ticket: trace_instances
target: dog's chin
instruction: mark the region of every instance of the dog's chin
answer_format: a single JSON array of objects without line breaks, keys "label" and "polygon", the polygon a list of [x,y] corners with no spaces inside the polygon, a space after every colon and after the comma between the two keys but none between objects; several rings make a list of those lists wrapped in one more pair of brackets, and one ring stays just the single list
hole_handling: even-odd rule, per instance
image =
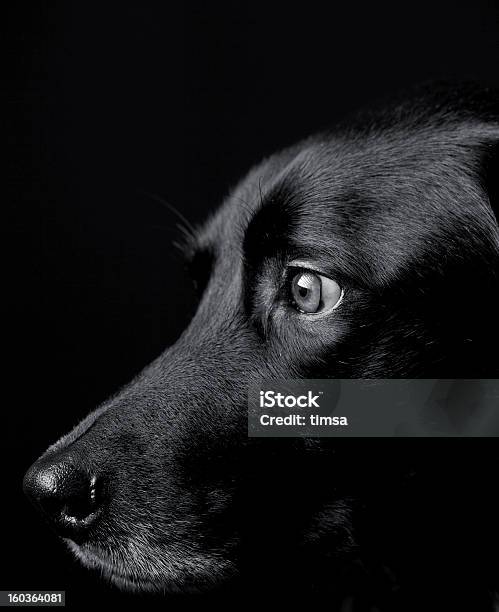
[{"label": "dog's chin", "polygon": [[124,552],[113,553],[91,544],[78,545],[71,540],[65,539],[66,544],[78,560],[86,567],[99,573],[102,578],[124,591],[157,594],[184,594],[201,593],[216,589],[233,579],[237,573],[233,563],[216,557],[207,556],[192,558],[185,560],[170,560],[157,567],[124,560]]}]

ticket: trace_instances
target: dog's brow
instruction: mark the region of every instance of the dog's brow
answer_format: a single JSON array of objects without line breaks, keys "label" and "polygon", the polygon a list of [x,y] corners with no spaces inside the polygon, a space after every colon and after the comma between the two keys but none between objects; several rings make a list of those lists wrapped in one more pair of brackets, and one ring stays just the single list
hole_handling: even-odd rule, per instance
[{"label": "dog's brow", "polygon": [[267,243],[270,248],[278,248],[279,244],[286,240],[289,235],[290,222],[301,207],[300,203],[293,185],[288,181],[283,181],[267,193],[262,193],[259,206],[254,213],[246,228],[243,243],[243,250],[246,257],[251,259],[257,252],[261,252],[262,243]]}]

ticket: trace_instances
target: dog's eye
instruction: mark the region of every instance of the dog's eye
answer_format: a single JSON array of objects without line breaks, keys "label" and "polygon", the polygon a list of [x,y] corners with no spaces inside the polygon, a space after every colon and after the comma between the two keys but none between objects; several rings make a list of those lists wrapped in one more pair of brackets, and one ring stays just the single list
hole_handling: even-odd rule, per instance
[{"label": "dog's eye", "polygon": [[329,311],[338,306],[342,299],[343,293],[342,288],[333,280],[327,277],[311,271],[301,271],[292,276],[291,287],[291,294],[294,305],[300,312],[309,314]]}]

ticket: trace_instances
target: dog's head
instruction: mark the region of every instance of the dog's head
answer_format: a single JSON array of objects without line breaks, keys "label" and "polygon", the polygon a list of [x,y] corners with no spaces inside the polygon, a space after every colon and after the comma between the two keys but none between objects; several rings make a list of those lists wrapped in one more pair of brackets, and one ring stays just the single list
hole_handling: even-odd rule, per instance
[{"label": "dog's head", "polygon": [[189,240],[186,250],[201,298],[195,316],[179,340],[115,397],[109,400],[45,453],[26,474],[25,488],[84,564],[96,567],[120,585],[152,590],[201,589],[235,576],[244,562],[240,551],[256,543],[288,550],[324,535],[336,551],[348,551],[353,539],[346,488],[340,495],[341,465],[336,465],[319,494],[314,478],[303,473],[305,462],[322,460],[320,444],[302,440],[285,443],[248,444],[246,429],[247,385],[259,379],[306,377],[496,377],[499,365],[492,352],[497,341],[499,230],[494,211],[497,195],[499,116],[495,94],[448,90],[418,96],[380,111],[365,113],[333,131],[319,134],[260,163],[232,192],[217,213]]}]

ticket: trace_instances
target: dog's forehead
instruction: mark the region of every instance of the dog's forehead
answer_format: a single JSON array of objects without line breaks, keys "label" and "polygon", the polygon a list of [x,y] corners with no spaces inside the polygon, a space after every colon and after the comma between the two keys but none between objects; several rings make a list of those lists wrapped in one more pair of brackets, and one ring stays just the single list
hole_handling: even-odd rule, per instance
[{"label": "dog's forehead", "polygon": [[[312,208],[319,203],[328,203],[332,209],[341,207],[345,199],[356,191],[371,192],[371,197],[389,196],[395,188],[400,196],[400,190],[405,184],[408,189],[416,182],[423,180],[428,184],[432,178],[432,168],[446,165],[446,159],[452,157],[456,173],[460,170],[457,166],[454,149],[446,146],[438,134],[412,134],[404,132],[383,134],[368,138],[357,138],[353,136],[323,135],[308,140],[267,159],[251,170],[229,195],[216,213],[201,230],[200,238],[207,241],[212,234],[219,235],[229,226],[232,234],[238,227],[243,229],[263,206],[283,203],[283,195],[289,198],[302,198],[304,206]],[[351,209],[352,216],[363,211],[361,206]],[[446,166],[446,172],[453,171],[452,167]]]},{"label": "dog's forehead", "polygon": [[424,258],[426,250],[438,254],[452,245],[458,251],[463,235],[471,245],[470,237],[490,231],[490,216],[484,207],[482,194],[478,193],[475,171],[470,155],[469,138],[465,128],[443,128],[429,125],[415,129],[395,129],[321,134],[269,158],[252,170],[232,192],[220,208],[199,233],[200,244],[218,250],[222,249],[231,257],[243,254],[245,240],[250,232],[255,242],[282,230],[286,222],[293,227],[293,237],[299,241],[300,232],[338,258],[343,253],[351,255],[361,267],[375,273],[374,264],[366,265],[361,259],[379,260],[380,273],[386,278],[389,269],[406,264],[411,259]]},{"label": "dog's forehead", "polygon": [[197,235],[198,243],[202,247],[218,244],[241,244],[246,230],[251,221],[255,216],[269,200],[269,192],[277,186],[286,182],[286,176],[289,176],[298,165],[299,160],[308,154],[306,149],[303,145],[299,144],[294,147],[275,154],[253,167],[239,183],[234,187],[218,209],[200,229]]},{"label": "dog's forehead", "polygon": [[322,139],[311,139],[269,157],[256,166],[238,183],[215,213],[208,220],[198,233],[198,241],[202,247],[213,244],[229,244],[233,246],[242,243],[246,231],[251,222],[264,208],[285,206],[292,200],[299,200],[312,211],[317,201],[327,197],[332,207],[339,201],[339,192],[343,190],[345,185],[345,176],[349,177],[348,168],[349,160],[345,158],[344,147],[340,141],[329,137]]}]

